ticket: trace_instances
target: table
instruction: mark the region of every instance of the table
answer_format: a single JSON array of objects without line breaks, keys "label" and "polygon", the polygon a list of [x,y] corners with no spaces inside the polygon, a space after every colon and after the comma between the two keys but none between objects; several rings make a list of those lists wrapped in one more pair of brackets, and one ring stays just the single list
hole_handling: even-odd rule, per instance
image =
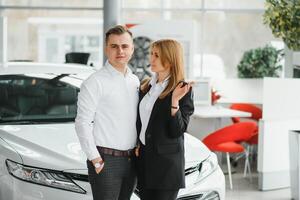
[{"label": "table", "polygon": [[222,118],[241,117],[251,117],[252,114],[248,112],[234,110],[229,108],[222,107],[222,106],[217,105],[215,106],[195,106],[195,110],[193,116],[193,118],[204,118],[208,119],[210,118],[217,119],[215,126],[215,130],[221,128],[221,120]]},{"label": "table", "polygon": [[194,117],[205,118],[223,118],[240,117],[251,117],[252,114],[248,112],[234,110],[217,105],[215,106],[195,106],[195,110],[193,115]]}]

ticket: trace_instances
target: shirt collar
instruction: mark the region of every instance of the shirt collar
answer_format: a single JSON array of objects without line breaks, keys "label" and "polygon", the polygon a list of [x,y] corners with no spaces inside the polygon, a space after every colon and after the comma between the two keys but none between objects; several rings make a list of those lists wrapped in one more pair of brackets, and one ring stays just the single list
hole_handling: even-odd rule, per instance
[{"label": "shirt collar", "polygon": [[108,70],[111,74],[116,75],[121,75],[126,76],[132,73],[131,69],[127,66],[126,67],[126,73],[124,74],[119,71],[112,66],[109,62],[110,61],[106,61],[105,65],[104,65]]},{"label": "shirt collar", "polygon": [[157,78],[158,80],[157,73],[154,73],[149,83],[152,87],[157,85],[163,88],[164,88],[168,85],[169,81],[170,75],[164,79],[165,80],[160,83],[157,83]]}]

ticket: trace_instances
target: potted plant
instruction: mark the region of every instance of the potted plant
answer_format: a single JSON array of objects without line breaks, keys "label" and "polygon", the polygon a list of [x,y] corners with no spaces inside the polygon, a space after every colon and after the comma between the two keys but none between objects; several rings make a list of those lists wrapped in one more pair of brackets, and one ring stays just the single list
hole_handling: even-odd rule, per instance
[{"label": "potted plant", "polygon": [[280,63],[281,60],[283,56],[283,50],[278,50],[270,45],[266,45],[266,46],[262,48],[250,49],[251,50],[245,52],[240,62],[237,67],[238,69],[238,77],[241,78],[253,78],[274,77],[279,77],[278,73],[282,67]]},{"label": "potted plant", "polygon": [[263,18],[265,24],[268,24],[271,29],[274,36],[282,39],[289,49],[296,51],[300,50],[300,0],[266,0],[266,9]]}]

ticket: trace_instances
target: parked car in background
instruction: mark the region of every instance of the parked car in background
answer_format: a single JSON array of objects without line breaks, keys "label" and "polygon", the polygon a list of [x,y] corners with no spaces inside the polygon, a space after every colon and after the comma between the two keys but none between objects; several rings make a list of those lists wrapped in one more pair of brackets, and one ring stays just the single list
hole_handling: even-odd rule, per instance
[{"label": "parked car in background", "polygon": [[[87,174],[86,158],[80,147],[74,127],[74,122],[77,108],[76,104],[81,82],[96,70],[92,67],[70,64],[13,63],[8,63],[7,68],[0,67],[0,200],[40,200],[44,199],[51,200],[63,199],[82,200],[93,200]],[[225,194],[225,179],[217,161],[216,155],[208,150],[201,141],[186,133],[185,137],[186,175],[186,188],[180,190],[178,199],[185,200],[191,199],[208,200],[224,200]],[[138,200],[138,190],[136,190],[131,199]]]}]

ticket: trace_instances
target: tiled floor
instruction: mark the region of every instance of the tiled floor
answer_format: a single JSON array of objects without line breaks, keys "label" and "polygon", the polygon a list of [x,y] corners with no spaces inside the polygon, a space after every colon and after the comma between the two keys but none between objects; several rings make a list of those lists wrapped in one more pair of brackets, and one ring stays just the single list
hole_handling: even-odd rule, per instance
[{"label": "tiled floor", "polygon": [[[252,172],[252,182],[250,182],[249,176],[245,178],[243,176],[243,163],[239,163],[239,165],[236,169],[236,173],[232,174],[233,182],[233,188],[231,191],[229,187],[229,182],[228,175],[225,175],[226,183],[226,200],[289,200],[291,199],[291,195],[290,188],[268,191],[259,191],[258,188],[258,174],[254,172],[253,174]],[[227,166],[222,165],[224,166],[222,168]]]},{"label": "tiled floor", "polygon": [[[244,178],[242,172],[238,171],[237,173],[233,174],[233,188],[231,191],[229,188],[229,184],[226,184],[226,200],[290,200],[291,198],[290,188],[268,191],[259,191],[258,188],[258,174],[256,173],[252,174],[252,184],[249,179],[250,178]],[[226,183],[228,183],[228,175],[225,176],[226,180]]]}]

